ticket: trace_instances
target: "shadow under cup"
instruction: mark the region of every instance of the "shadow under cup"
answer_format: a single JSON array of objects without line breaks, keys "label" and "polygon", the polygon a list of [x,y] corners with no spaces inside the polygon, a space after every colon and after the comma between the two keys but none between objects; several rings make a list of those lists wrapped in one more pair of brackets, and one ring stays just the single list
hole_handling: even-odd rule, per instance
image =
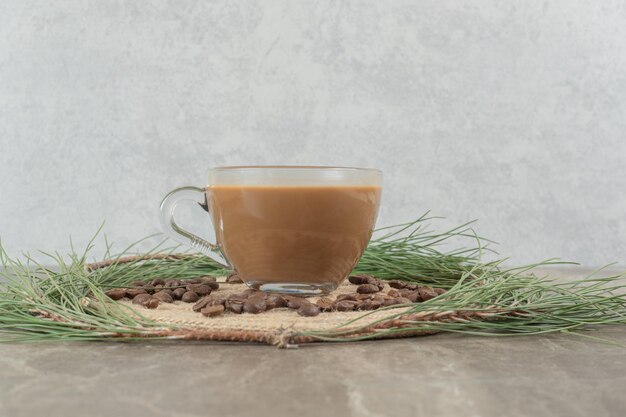
[{"label": "shadow under cup", "polygon": [[[331,292],[349,275],[365,250],[374,228],[382,190],[382,172],[370,169],[319,167],[228,167],[209,170],[208,186],[203,189],[185,187],[168,194],[162,205],[162,218],[165,230],[174,238],[200,250],[217,260],[230,265],[249,287],[266,291],[301,294],[317,294]],[[195,201],[199,199],[199,190],[213,222],[217,244],[209,243],[179,228],[171,216],[177,200],[188,199],[193,191]]]}]

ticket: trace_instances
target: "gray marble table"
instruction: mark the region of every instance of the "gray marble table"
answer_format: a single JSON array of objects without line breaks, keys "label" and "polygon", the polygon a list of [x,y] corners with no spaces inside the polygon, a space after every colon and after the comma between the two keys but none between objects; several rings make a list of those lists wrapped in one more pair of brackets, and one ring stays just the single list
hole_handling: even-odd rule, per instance
[{"label": "gray marble table", "polygon": [[[65,416],[186,416],[373,416],[626,416],[626,348],[599,343],[572,335],[552,335],[537,337],[472,337],[444,334],[418,338],[346,344],[304,346],[295,350],[279,350],[270,346],[203,343],[51,343],[0,345],[0,417]],[[626,343],[626,330],[620,326],[593,331],[592,335]]]}]

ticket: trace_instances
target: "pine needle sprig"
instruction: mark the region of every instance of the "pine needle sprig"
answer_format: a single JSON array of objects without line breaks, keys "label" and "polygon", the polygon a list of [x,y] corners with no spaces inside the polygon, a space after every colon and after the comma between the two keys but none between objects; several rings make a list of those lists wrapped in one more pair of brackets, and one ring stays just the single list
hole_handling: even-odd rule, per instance
[{"label": "pine needle sprig", "polygon": [[[626,283],[623,274],[599,278],[589,276],[583,279],[559,283],[532,275],[507,274],[491,271],[480,274],[477,280],[463,280],[449,290],[446,294],[422,303],[407,305],[408,309],[400,313],[388,308],[390,314],[377,320],[373,325],[381,325],[381,330],[377,333],[362,334],[364,329],[372,326],[371,320],[359,327],[354,327],[372,313],[368,313],[330,331],[312,332],[303,332],[303,335],[326,341],[347,341],[371,339],[397,332],[423,331],[450,332],[486,336],[532,335],[586,329],[590,326],[605,325],[626,325]],[[382,326],[401,318],[402,326]],[[546,263],[537,263],[533,267],[543,267]]]},{"label": "pine needle sprig", "polygon": [[[334,329],[320,332],[302,332],[298,335],[326,341],[348,341],[389,336],[414,331],[450,332],[485,336],[522,335],[581,331],[594,326],[626,324],[626,286],[624,274],[599,277],[594,274],[580,280],[564,282],[534,275],[533,270],[543,266],[561,264],[557,259],[515,268],[504,268],[504,260],[483,261],[483,256],[491,242],[477,235],[468,223],[444,232],[432,232],[428,225],[434,218],[424,215],[415,221],[378,230],[354,272],[370,274],[382,279],[399,279],[447,288],[447,293],[422,303],[412,304],[401,310],[393,306],[375,311],[386,313],[373,324],[378,330],[364,334],[362,330],[373,325],[363,320],[373,313],[366,313]],[[0,243],[0,341],[78,340],[130,340],[150,338],[168,338],[178,327],[152,321],[135,310],[109,299],[103,292],[111,287],[124,287],[134,281],[146,281],[156,278],[188,279],[203,275],[222,276],[230,272],[206,256],[177,252],[179,247],[168,247],[165,240],[148,251],[137,254],[137,242],[114,255],[105,236],[105,261],[88,263],[89,254],[94,247],[95,235],[82,253],[71,252],[66,258],[56,253],[40,253],[47,259],[40,263],[28,254],[16,259],[9,257]],[[469,247],[444,249],[463,240]]]},{"label": "pine needle sprig", "polygon": [[[428,228],[430,221],[438,217],[428,217],[428,212],[412,222],[378,229],[353,272],[372,275],[382,279],[396,279],[416,282],[448,288],[454,285],[474,265],[480,261],[482,253],[492,250],[487,246],[493,242],[483,237],[479,237],[470,226],[475,222],[469,222],[443,232],[434,232]],[[467,242],[472,246],[467,248],[458,248],[446,251],[439,248],[452,243],[457,245],[460,240]]]}]

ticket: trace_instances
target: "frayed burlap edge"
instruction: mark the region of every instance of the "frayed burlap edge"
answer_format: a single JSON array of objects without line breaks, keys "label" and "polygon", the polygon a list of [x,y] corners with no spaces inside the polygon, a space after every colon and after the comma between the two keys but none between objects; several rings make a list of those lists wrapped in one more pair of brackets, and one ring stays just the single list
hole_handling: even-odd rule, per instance
[{"label": "frayed burlap edge", "polygon": [[[189,328],[185,327],[166,329],[138,334],[119,334],[114,336],[124,338],[160,338],[172,340],[218,341],[227,342],[260,343],[272,345],[282,348],[291,348],[303,344],[318,342],[373,340],[414,337],[435,334],[441,332],[436,330],[419,329],[420,325],[426,326],[430,322],[441,322],[445,323],[464,322],[475,320],[493,320],[500,316],[504,313],[495,307],[492,312],[462,311],[450,311],[440,312],[424,311],[417,313],[402,315],[392,320],[385,321],[368,326],[364,326],[349,330],[339,328],[317,336],[287,328],[279,328],[275,330],[219,329]],[[394,333],[387,333],[382,331],[394,329]],[[393,308],[387,312],[393,314]],[[507,311],[507,315],[515,314]],[[401,331],[404,327],[407,331]]]},{"label": "frayed burlap edge", "polygon": [[[279,329],[275,331],[224,330],[214,330],[182,328],[180,329],[170,329],[139,334],[120,334],[116,337],[125,338],[160,338],[170,340],[203,341],[228,342],[255,343],[272,345],[281,348],[296,348],[302,344],[334,341],[318,337],[300,334],[288,329]],[[374,329],[341,336],[346,339],[359,338],[354,340],[341,340],[346,342],[359,340],[363,336],[370,336],[367,340],[373,340],[422,336],[436,334],[440,331],[424,330],[411,330],[389,334],[378,333]]]}]

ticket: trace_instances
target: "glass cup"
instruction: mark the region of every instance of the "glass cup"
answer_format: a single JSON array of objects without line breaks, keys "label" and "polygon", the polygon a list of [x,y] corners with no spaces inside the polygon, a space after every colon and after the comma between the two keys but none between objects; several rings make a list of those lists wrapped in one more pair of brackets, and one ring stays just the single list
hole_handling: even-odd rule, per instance
[{"label": "glass cup", "polygon": [[[161,224],[170,237],[207,255],[226,267],[234,270],[249,287],[265,291],[309,295],[327,293],[335,289],[350,273],[365,250],[374,228],[382,191],[382,172],[376,169],[296,166],[251,166],[247,167],[222,167],[209,170],[206,188],[184,187],[171,191],[161,203]],[[184,200],[196,202],[210,215],[214,231],[214,244],[176,225],[174,214],[177,204]]]}]

